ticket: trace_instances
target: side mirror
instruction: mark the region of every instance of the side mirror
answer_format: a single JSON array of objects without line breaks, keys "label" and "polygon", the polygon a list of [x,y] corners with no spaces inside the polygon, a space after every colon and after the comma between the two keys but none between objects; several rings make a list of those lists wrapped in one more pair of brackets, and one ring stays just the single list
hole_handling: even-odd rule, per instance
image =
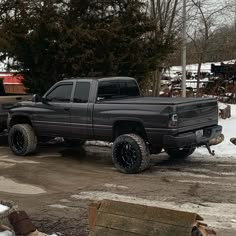
[{"label": "side mirror", "polygon": [[41,102],[42,100],[41,96],[37,94],[34,94],[32,98],[32,102],[37,103],[37,102]]}]

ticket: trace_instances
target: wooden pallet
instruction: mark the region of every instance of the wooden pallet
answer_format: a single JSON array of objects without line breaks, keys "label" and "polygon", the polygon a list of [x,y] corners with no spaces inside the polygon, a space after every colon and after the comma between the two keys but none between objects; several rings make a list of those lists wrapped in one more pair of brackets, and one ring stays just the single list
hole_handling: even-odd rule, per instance
[{"label": "wooden pallet", "polygon": [[191,232],[194,224],[198,221],[203,220],[198,214],[178,211],[173,210],[128,203],[108,200],[104,200],[100,202],[92,203],[89,207],[89,214],[90,236],[160,236],[191,236]]}]

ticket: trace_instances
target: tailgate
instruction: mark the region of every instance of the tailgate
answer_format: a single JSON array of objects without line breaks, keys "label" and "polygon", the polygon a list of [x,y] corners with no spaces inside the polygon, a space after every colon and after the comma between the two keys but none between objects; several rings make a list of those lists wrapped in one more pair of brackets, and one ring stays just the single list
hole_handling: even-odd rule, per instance
[{"label": "tailgate", "polygon": [[177,105],[177,113],[179,118],[178,127],[179,128],[186,128],[185,130],[187,130],[187,128],[191,129],[196,129],[208,126],[215,125],[218,123],[218,105],[216,100],[214,99],[201,99],[203,100],[199,100],[193,101],[189,103],[181,104]]}]

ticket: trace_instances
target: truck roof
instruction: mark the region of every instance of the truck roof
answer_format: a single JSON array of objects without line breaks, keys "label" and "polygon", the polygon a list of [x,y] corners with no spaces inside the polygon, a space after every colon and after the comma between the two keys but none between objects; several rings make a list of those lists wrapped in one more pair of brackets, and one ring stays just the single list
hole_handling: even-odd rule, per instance
[{"label": "truck roof", "polygon": [[72,82],[80,80],[97,80],[102,82],[103,81],[110,81],[125,80],[125,81],[130,80],[135,80],[134,78],[121,76],[116,76],[118,77],[83,77],[67,78],[69,79],[65,78],[64,80]]}]

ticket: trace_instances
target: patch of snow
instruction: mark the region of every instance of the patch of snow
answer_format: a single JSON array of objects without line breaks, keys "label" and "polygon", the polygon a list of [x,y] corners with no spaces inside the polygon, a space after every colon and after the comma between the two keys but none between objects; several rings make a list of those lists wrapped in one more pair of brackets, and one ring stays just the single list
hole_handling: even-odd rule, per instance
[{"label": "patch of snow", "polygon": [[112,184],[105,184],[104,186],[108,188],[112,188],[125,189],[129,189],[127,188],[129,187],[120,185]]},{"label": "patch of snow", "polygon": [[9,211],[9,207],[4,205],[0,204],[0,214],[1,214],[7,211],[8,209]]},{"label": "patch of snow", "polygon": [[41,164],[38,162],[27,160],[21,159],[23,160],[18,160],[10,159],[10,157],[6,156],[0,156],[0,160],[5,162],[19,164],[19,163],[22,164]]},{"label": "patch of snow", "polygon": [[61,199],[60,202],[65,203],[70,203],[71,201],[67,199]]},{"label": "patch of snow", "polygon": [[44,190],[38,187],[32,185],[26,184],[24,184],[18,183],[10,179],[4,178],[5,177],[0,177],[0,192],[14,193],[19,194],[33,195],[37,194],[41,194],[46,193]]},{"label": "patch of snow", "polygon": [[12,232],[7,230],[7,231],[0,232],[0,236],[13,236],[16,235],[12,233]]},{"label": "patch of snow", "polygon": [[236,229],[236,204],[214,203],[210,203],[206,202],[203,204],[199,204],[189,203],[179,204],[174,202],[170,202],[156,201],[140,198],[133,197],[124,195],[121,195],[109,192],[91,191],[89,192],[81,192],[76,195],[72,195],[71,198],[79,200],[91,200],[98,201],[106,199],[117,201],[121,201],[125,202],[138,204],[156,207],[166,208],[176,210],[196,213],[203,217],[205,223],[214,228],[227,229],[231,228]]},{"label": "patch of snow", "polygon": [[101,141],[87,141],[86,144],[88,146],[96,146],[107,147],[111,147],[112,145],[112,143]]},{"label": "patch of snow", "polygon": [[69,208],[67,206],[59,204],[53,204],[51,205],[48,206],[54,208],[62,209]]},{"label": "patch of snow", "polygon": [[218,108],[221,110],[223,110],[227,108],[227,105],[223,103],[219,102],[218,104]]}]

